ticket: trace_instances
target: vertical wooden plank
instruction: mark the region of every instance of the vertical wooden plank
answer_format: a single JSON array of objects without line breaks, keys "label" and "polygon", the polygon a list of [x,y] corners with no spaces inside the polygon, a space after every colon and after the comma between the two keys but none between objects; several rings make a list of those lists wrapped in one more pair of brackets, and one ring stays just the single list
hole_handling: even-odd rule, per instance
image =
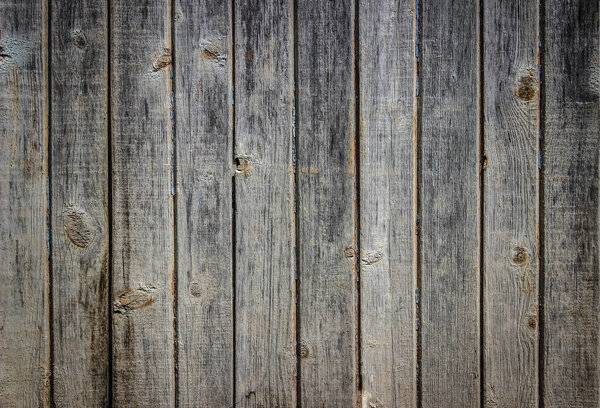
[{"label": "vertical wooden plank", "polygon": [[415,269],[415,222],[416,206],[414,186],[415,174],[415,67],[415,5],[413,1],[387,1],[361,0],[359,10],[360,134],[360,179],[361,305],[362,407],[415,407],[416,402]]},{"label": "vertical wooden plank", "polygon": [[108,192],[107,133],[107,51],[106,2],[100,1],[64,2],[53,0],[51,10],[51,56],[52,220],[54,375],[55,403],[59,406],[105,406],[108,402],[109,379],[108,282],[108,219],[107,196]]},{"label": "vertical wooden plank", "polygon": [[422,81],[421,190],[421,247],[422,387],[422,407],[479,407],[480,383],[479,234],[479,106],[478,79],[479,29],[478,2],[471,0],[449,2],[424,2],[422,22]]},{"label": "vertical wooden plank", "polygon": [[2,0],[0,4],[0,139],[2,148],[0,154],[0,294],[0,406],[50,406],[49,330],[49,292],[47,232],[47,150],[48,146],[47,119],[47,3],[41,0],[26,2],[15,0]]},{"label": "vertical wooden plank", "polygon": [[178,319],[179,359],[179,407],[233,406],[233,345],[232,228],[231,204],[232,194],[232,94],[231,5],[229,1],[211,0],[196,1],[178,0],[175,17],[176,98],[177,198]]},{"label": "vertical wooden plank", "polygon": [[236,402],[243,407],[296,407],[295,350],[295,306],[294,301],[295,281],[294,258],[294,195],[292,149],[293,79],[293,9],[291,0],[282,0],[277,2],[255,1],[235,2],[235,159],[237,166],[235,178],[236,242]]},{"label": "vertical wooden plank", "polygon": [[307,0],[299,0],[297,4],[297,107],[298,139],[297,144],[298,188],[298,250],[300,350],[300,398],[303,407],[340,406],[348,407],[356,405],[356,312],[355,287],[357,278],[355,261],[357,246],[355,211],[355,188],[356,166],[355,162],[354,21],[354,2],[350,0],[317,3]]},{"label": "vertical wooden plank", "polygon": [[484,316],[485,406],[537,407],[538,394],[538,360],[537,325],[538,303],[538,198],[539,176],[538,172],[539,98],[538,63],[538,0],[525,0],[513,3],[496,0],[486,0],[484,11],[484,134],[485,138],[484,181],[484,293],[483,300]]},{"label": "vertical wooden plank", "polygon": [[111,8],[111,97],[113,164],[113,224],[114,402],[117,406],[174,406],[173,315],[172,277],[174,270],[171,141],[170,26],[170,3],[156,0],[145,0],[133,3],[125,0],[113,0]]},{"label": "vertical wooden plank", "polygon": [[545,3],[544,86],[544,105],[545,117],[542,150],[544,229],[543,237],[544,297],[542,368],[543,366],[543,399],[545,407],[592,407],[600,404],[598,350],[599,342],[598,213],[598,194],[599,74],[598,45],[599,25],[598,2],[580,1],[565,2],[550,0]]}]

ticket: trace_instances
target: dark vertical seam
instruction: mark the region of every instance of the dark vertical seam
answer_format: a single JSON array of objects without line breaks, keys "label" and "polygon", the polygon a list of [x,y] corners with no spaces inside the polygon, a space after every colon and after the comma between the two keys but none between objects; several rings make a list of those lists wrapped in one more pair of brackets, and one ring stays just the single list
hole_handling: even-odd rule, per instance
[{"label": "dark vertical seam", "polygon": [[545,256],[544,233],[545,218],[544,189],[544,172],[543,159],[544,143],[545,121],[545,72],[544,68],[546,31],[545,16],[546,4],[545,0],[540,0],[539,4],[538,41],[538,68],[539,92],[538,123],[539,128],[538,163],[539,180],[538,191],[538,260],[539,264],[538,281],[538,361],[538,408],[544,408],[544,312],[545,282]]},{"label": "dark vertical seam", "polygon": [[359,6],[360,0],[354,0],[354,84],[355,100],[354,119],[355,123],[354,146],[354,172],[355,176],[354,183],[354,239],[355,255],[354,259],[355,277],[355,301],[356,305],[355,310],[355,341],[356,387],[357,389],[356,402],[358,408],[361,404],[362,382],[361,323],[361,303],[360,280],[360,263],[361,255],[360,238],[361,224],[360,201],[360,150],[361,146],[360,141],[361,136],[360,129],[360,53]]},{"label": "dark vertical seam", "polygon": [[416,349],[415,386],[415,405],[419,408],[422,406],[422,337],[420,328],[421,318],[422,265],[421,258],[422,254],[421,217],[422,213],[421,202],[422,166],[422,108],[423,104],[422,95],[422,59],[420,53],[420,44],[422,32],[422,23],[421,0],[414,0],[415,16],[414,20],[415,28],[415,88],[414,92],[415,98],[415,140],[414,145],[415,153],[414,162],[415,170],[414,183],[415,217],[414,221],[415,259],[415,342]]},{"label": "dark vertical seam", "polygon": [[171,67],[170,65],[171,109],[170,115],[171,123],[171,191],[173,211],[173,223],[172,227],[173,239],[173,257],[172,290],[173,326],[173,357],[174,403],[175,407],[179,407],[179,366],[178,323],[178,259],[177,198],[177,176],[176,125],[177,121],[176,110],[176,39],[175,16],[176,0],[170,0],[169,4],[170,8],[169,13],[170,25]]},{"label": "dark vertical seam", "polygon": [[485,84],[485,69],[484,65],[485,47],[484,15],[485,11],[484,4],[484,0],[481,0],[479,4],[479,53],[478,57],[479,73],[479,82],[478,86],[479,98],[479,175],[479,299],[479,320],[480,342],[479,358],[480,380],[480,405],[482,408],[485,404],[485,334],[484,305],[485,287],[484,289],[485,275],[484,252],[485,246],[484,242],[485,198],[484,172],[485,168]]},{"label": "dark vertical seam", "polygon": [[47,247],[47,277],[48,321],[48,363],[47,374],[47,401],[50,407],[54,407],[54,365],[55,361],[54,350],[54,324],[53,320],[54,310],[53,293],[54,295],[53,272],[53,264],[52,249],[53,245],[52,234],[52,130],[52,86],[51,82],[52,40],[51,22],[52,18],[52,0],[46,0],[46,27],[45,34],[47,37],[47,52],[45,64],[47,68],[45,75],[46,86],[47,122],[47,161],[46,165],[47,185],[46,233]]},{"label": "dark vertical seam", "polygon": [[[236,174],[235,169],[232,175],[231,198],[231,261],[232,285],[232,398],[233,406],[237,405],[236,399],[237,389],[237,367],[236,360],[237,356],[236,351],[237,346],[236,338],[237,334],[236,293],[237,259],[236,257],[237,247],[236,227],[237,229],[236,216],[237,211],[236,198]],[[235,10],[236,4],[235,0],[231,0],[231,78],[231,104],[231,158],[234,168],[237,164],[235,154],[236,147],[235,118],[235,97],[236,77],[235,73],[236,67],[236,38],[235,40],[236,31]]]},{"label": "dark vertical seam", "polygon": [[113,351],[114,344],[113,333],[113,313],[112,309],[113,287],[113,197],[113,173],[112,150],[112,110],[111,101],[112,97],[111,86],[112,81],[111,50],[111,0],[107,1],[106,19],[106,31],[107,35],[106,46],[107,64],[106,62],[107,78],[107,154],[108,175],[107,179],[108,189],[107,193],[108,233],[108,263],[107,267],[108,271],[107,281],[108,292],[107,296],[108,328],[108,404],[112,408],[113,404],[114,356]]},{"label": "dark vertical seam", "polygon": [[292,30],[293,52],[293,62],[292,66],[293,72],[293,104],[292,127],[292,141],[293,187],[294,243],[294,289],[295,297],[294,301],[295,329],[295,344],[296,396],[296,407],[301,408],[301,390],[300,386],[301,356],[300,325],[299,300],[300,302],[299,271],[298,265],[299,259],[298,236],[299,232],[298,227],[298,216],[297,209],[299,189],[298,186],[298,172],[297,159],[298,149],[297,126],[298,102],[296,87],[298,83],[298,60],[297,7],[298,7],[297,0],[292,0]]}]

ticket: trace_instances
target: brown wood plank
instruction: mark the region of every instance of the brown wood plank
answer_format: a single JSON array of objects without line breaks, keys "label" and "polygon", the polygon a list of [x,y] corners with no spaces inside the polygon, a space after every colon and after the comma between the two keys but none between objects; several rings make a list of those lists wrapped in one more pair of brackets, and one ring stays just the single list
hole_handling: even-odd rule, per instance
[{"label": "brown wood plank", "polygon": [[48,198],[47,187],[48,146],[47,95],[47,3],[40,0],[25,2],[18,0],[1,0],[0,5],[0,143],[0,260],[0,377],[0,406],[26,406],[31,407],[50,406],[49,321],[49,257],[47,219]]},{"label": "brown wood plank", "polygon": [[538,344],[537,340],[538,292],[538,198],[539,176],[538,166],[539,106],[538,57],[538,0],[508,2],[492,0],[485,3],[484,16],[484,135],[485,139],[484,188],[484,289],[483,302],[484,316],[485,406],[537,407],[538,393]]},{"label": "brown wood plank", "polygon": [[111,107],[113,161],[113,255],[114,405],[135,407],[174,406],[174,334],[172,285],[174,271],[173,240],[172,154],[171,91],[170,70],[171,66],[170,11],[169,2],[146,0],[133,3],[125,0],[112,0],[111,7]]},{"label": "brown wood plank", "polygon": [[543,407],[591,407],[600,405],[598,349],[599,344],[598,211],[599,85],[599,25],[598,2],[581,0],[568,2],[550,0],[545,3],[544,78],[544,107],[545,115],[542,152],[544,226],[543,239],[544,296],[543,301]]},{"label": "brown wood plank", "polygon": [[62,2],[53,0],[51,8],[51,74],[52,198],[53,319],[54,353],[54,401],[59,406],[106,406],[108,402],[109,379],[108,272],[108,173],[107,70],[107,4],[103,1]]},{"label": "brown wood plank", "polygon": [[236,293],[236,402],[242,407],[296,407],[295,349],[295,329],[294,208],[292,116],[293,112],[293,9],[291,0],[283,0],[278,2],[251,1],[235,3],[235,139],[234,154],[237,167],[235,175],[236,257],[235,283]]},{"label": "brown wood plank", "polygon": [[415,114],[416,104],[415,9],[413,1],[379,0],[361,0],[359,10],[360,134],[360,181],[361,305],[362,407],[416,407],[416,354],[415,291],[416,287],[415,232],[416,199],[415,194]]},{"label": "brown wood plank", "polygon": [[355,298],[357,249],[355,201],[356,177],[355,148],[354,2],[350,0],[331,2],[314,2],[307,0],[299,0],[297,4],[297,129],[298,202],[297,207],[298,233],[298,250],[300,350],[300,397],[302,407],[356,406],[357,400],[356,368],[357,370],[356,319],[357,307]]},{"label": "brown wood plank", "polygon": [[457,408],[480,407],[480,349],[479,208],[479,82],[478,67],[479,44],[479,3],[473,0],[462,0],[451,2],[423,2],[420,52],[422,68],[420,95],[422,99],[421,170],[420,200],[421,204],[421,336],[422,356],[421,362],[422,408],[447,407]]},{"label": "brown wood plank", "polygon": [[233,336],[232,237],[232,99],[231,2],[216,0],[178,0],[175,13],[175,72],[177,176],[178,338],[179,342],[179,407],[233,407]]}]

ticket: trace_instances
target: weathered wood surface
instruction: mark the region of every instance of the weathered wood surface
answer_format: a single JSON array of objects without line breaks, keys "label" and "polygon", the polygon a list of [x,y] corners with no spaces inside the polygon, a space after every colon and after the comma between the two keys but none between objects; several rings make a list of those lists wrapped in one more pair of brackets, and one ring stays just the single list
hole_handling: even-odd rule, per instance
[{"label": "weathered wood surface", "polygon": [[146,0],[134,3],[123,0],[112,0],[111,5],[111,128],[112,132],[113,222],[113,283],[113,388],[115,405],[143,407],[160,406],[173,406],[175,401],[173,284],[175,271],[173,243],[174,239],[172,157],[171,86],[170,71],[171,67],[170,10],[166,1]]},{"label": "weathered wood surface", "polygon": [[411,2],[405,0],[277,1],[155,0],[123,1],[0,0],[0,395],[0,406],[269,407],[592,407],[600,405],[598,236],[599,106],[599,3],[584,0]]},{"label": "weathered wood surface", "polygon": [[479,171],[480,167],[479,124],[479,23],[479,4],[473,0],[451,2],[423,2],[420,51],[421,62],[420,95],[422,101],[420,147],[420,180],[421,304],[421,403],[423,408],[452,407],[461,408],[478,407],[480,396],[480,273],[479,269],[480,217]]},{"label": "weathered wood surface", "polygon": [[538,0],[516,2],[486,1],[483,18],[484,73],[483,77],[484,153],[483,163],[484,179],[483,271],[484,373],[484,406],[537,407],[538,391],[538,321],[538,202],[539,172],[538,168],[539,104],[538,57]]},{"label": "weathered wood surface", "polygon": [[359,41],[360,111],[360,215],[361,273],[360,277],[361,311],[362,407],[416,407],[416,264],[415,260],[416,182],[416,125],[416,58],[415,51],[416,15],[413,2],[390,0],[383,1],[361,0],[359,7]]},{"label": "weathered wood surface", "polygon": [[234,148],[235,172],[235,289],[236,333],[235,337],[236,385],[236,404],[242,407],[296,407],[295,342],[294,184],[292,116],[293,112],[293,1],[284,0],[276,2],[235,2],[235,144]]},{"label": "weathered wood surface", "polygon": [[50,105],[52,145],[51,160],[53,319],[54,359],[54,401],[57,406],[107,406],[109,397],[109,336],[108,215],[108,170],[107,67],[107,7],[104,1],[63,2],[54,0],[51,6]]},{"label": "weathered wood surface", "polygon": [[551,0],[546,2],[543,72],[544,88],[544,123],[542,147],[543,199],[543,267],[544,271],[542,377],[543,407],[591,407],[600,405],[598,348],[599,344],[598,210],[599,86],[599,25],[598,2],[580,1],[564,2]]},{"label": "weathered wood surface", "polygon": [[208,0],[204,1],[178,0],[175,11],[175,95],[176,123],[177,203],[178,327],[179,407],[227,407],[233,405],[233,335],[232,238],[232,173],[232,38],[231,7],[227,2]]},{"label": "weathered wood surface", "polygon": [[303,407],[338,406],[354,406],[357,400],[356,287],[358,249],[356,232],[356,168],[354,64],[354,2],[350,0],[319,3],[307,0],[299,0],[297,4],[297,74],[296,89],[297,111],[297,198],[299,299],[298,303],[300,362],[300,402]]},{"label": "weathered wood surface", "polygon": [[49,257],[47,219],[48,199],[47,195],[48,137],[47,106],[48,102],[47,71],[48,63],[47,10],[45,2],[38,0],[26,3],[19,0],[2,0],[0,4],[0,271],[0,406],[50,407],[49,299]]}]

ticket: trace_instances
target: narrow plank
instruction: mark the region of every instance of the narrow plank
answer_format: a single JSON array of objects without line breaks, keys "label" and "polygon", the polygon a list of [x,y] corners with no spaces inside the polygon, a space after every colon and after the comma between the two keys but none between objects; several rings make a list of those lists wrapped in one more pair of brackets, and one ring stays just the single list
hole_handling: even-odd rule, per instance
[{"label": "narrow plank", "polygon": [[486,164],[484,178],[484,291],[483,302],[484,316],[485,406],[537,407],[538,391],[538,344],[537,340],[538,292],[538,192],[539,182],[538,159],[539,110],[538,51],[538,0],[507,2],[498,0],[486,1],[484,12],[484,127]]},{"label": "narrow plank", "polygon": [[600,405],[599,385],[600,369],[598,361],[599,329],[598,226],[598,190],[599,78],[599,24],[598,3],[581,0],[568,2],[550,0],[545,3],[545,43],[544,47],[545,115],[542,155],[544,223],[543,248],[544,286],[543,345],[543,407],[591,407]]},{"label": "narrow plank", "polygon": [[174,272],[173,239],[173,217],[171,159],[172,143],[170,63],[170,11],[168,2],[149,0],[133,3],[123,0],[112,0],[111,7],[111,105],[113,160],[113,305],[114,404],[118,406],[173,406],[175,398],[174,389],[174,337],[172,278]]},{"label": "narrow plank", "polygon": [[47,246],[47,210],[48,206],[47,187],[48,144],[47,99],[47,4],[41,0],[26,2],[15,0],[2,0],[0,4],[0,140],[2,148],[0,154],[0,305],[0,406],[50,406],[49,321],[49,250]]},{"label": "narrow plank", "polygon": [[355,406],[357,401],[356,393],[356,312],[355,287],[356,283],[355,188],[356,167],[355,160],[354,20],[354,2],[350,0],[318,3],[307,0],[298,0],[297,5],[297,118],[298,132],[297,136],[298,196],[297,208],[298,236],[298,250],[300,350],[300,402],[303,407]]},{"label": "narrow plank", "polygon": [[294,224],[294,195],[292,149],[293,79],[293,9],[291,0],[282,0],[277,2],[252,1],[235,3],[235,161],[237,166],[235,178],[236,242],[236,357],[236,402],[242,407],[296,407],[295,349],[295,313]]},{"label": "narrow plank", "polygon": [[479,243],[479,150],[478,45],[479,29],[478,2],[470,0],[451,2],[423,2],[422,7],[422,89],[421,182],[420,190],[421,212],[421,281],[422,407],[479,407],[480,392],[479,365],[480,358]]},{"label": "narrow plank", "polygon": [[108,276],[108,216],[107,109],[107,50],[106,3],[102,1],[65,2],[53,1],[51,8],[51,69],[52,201],[52,220],[54,375],[54,401],[59,406],[106,406],[108,402],[109,379]]},{"label": "narrow plank", "polygon": [[233,335],[232,238],[232,172],[232,49],[231,2],[215,0],[179,0],[176,6],[175,23],[176,80],[177,196],[178,322],[179,358],[179,407],[233,407]]},{"label": "narrow plank", "polygon": [[416,407],[416,396],[415,257],[415,217],[416,211],[415,188],[415,73],[415,9],[413,1],[377,0],[361,0],[359,10],[360,114],[360,181],[361,305],[362,407]]}]

